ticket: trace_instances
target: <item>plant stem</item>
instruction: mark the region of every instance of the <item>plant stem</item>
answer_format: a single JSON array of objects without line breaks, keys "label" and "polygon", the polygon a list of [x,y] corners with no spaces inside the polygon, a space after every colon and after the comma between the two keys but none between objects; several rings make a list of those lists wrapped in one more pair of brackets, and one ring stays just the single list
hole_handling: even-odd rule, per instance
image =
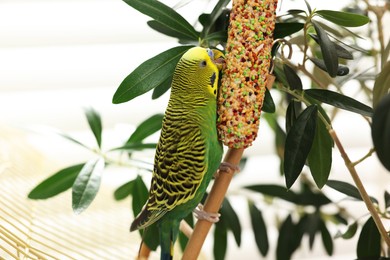
[{"label": "plant stem", "polygon": [[347,168],[348,169],[355,184],[373,219],[383,239],[390,249],[390,238],[386,230],[383,225],[383,224],[375,207],[369,197],[355,168],[353,163],[351,162],[340,141],[336,133],[333,129],[330,129],[329,132],[340,152],[342,157],[343,158]]},{"label": "plant stem", "polygon": [[[235,173],[229,172],[220,172],[216,178],[214,182],[213,186],[208,196],[204,205],[204,212],[217,213],[219,210],[223,201],[229,185],[234,174]],[[212,223],[206,220],[199,220],[196,224],[192,234],[190,238],[183,254],[182,259],[189,260],[195,260],[197,259],[203,244],[212,225]],[[238,165],[241,159],[244,149],[234,149],[230,148],[225,156],[224,161],[233,165]]]},{"label": "plant stem", "polygon": [[[302,102],[307,106],[311,105],[311,103],[307,100],[305,99],[303,94],[299,93],[298,93],[295,91],[290,89],[279,83],[278,86],[279,89],[286,92],[287,93],[291,95],[298,100]],[[328,130],[331,129],[331,126],[325,118],[319,111],[318,114],[319,117],[323,122]]]},{"label": "plant stem", "polygon": [[372,155],[375,151],[374,147],[373,149],[372,147],[367,154],[363,157],[355,162],[352,163],[353,166],[355,166],[363,161]]},{"label": "plant stem", "polygon": [[381,62],[380,66],[381,70],[384,66],[386,62],[386,60],[384,56],[385,45],[384,41],[383,24],[383,17],[385,13],[387,10],[387,3],[386,3],[382,6],[375,6],[370,4],[368,0],[364,0],[364,1],[367,6],[367,10],[372,11],[376,17],[377,21],[376,20],[377,24],[378,39],[380,46],[380,52],[379,52],[381,56],[380,58]]},{"label": "plant stem", "polygon": [[321,81],[317,78],[311,73],[308,71],[307,70],[304,64],[299,64],[296,67],[297,70],[300,70],[316,84],[319,88],[323,89],[327,89],[327,86],[324,86]]}]

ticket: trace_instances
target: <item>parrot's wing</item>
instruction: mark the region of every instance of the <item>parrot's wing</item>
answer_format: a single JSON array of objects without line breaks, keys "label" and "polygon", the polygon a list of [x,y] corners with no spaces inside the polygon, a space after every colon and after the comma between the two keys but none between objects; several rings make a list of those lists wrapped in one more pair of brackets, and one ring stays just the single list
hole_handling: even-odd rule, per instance
[{"label": "parrot's wing", "polygon": [[157,149],[156,153],[154,171],[150,191],[150,195],[147,207],[150,211],[155,211],[166,212],[192,199],[200,185],[208,167],[206,158],[206,142],[199,126],[185,124],[178,128],[171,127],[167,129],[162,129],[161,137]]},{"label": "parrot's wing", "polygon": [[190,124],[186,121],[182,124],[172,124],[172,121],[165,120],[161,131],[161,135],[159,141],[156,151],[153,174],[148,201],[143,210],[134,221],[132,225],[132,230],[146,227],[154,223],[164,216],[169,211],[173,209],[177,206],[185,203],[194,198],[195,194],[199,187],[208,168],[206,139],[198,125]]}]

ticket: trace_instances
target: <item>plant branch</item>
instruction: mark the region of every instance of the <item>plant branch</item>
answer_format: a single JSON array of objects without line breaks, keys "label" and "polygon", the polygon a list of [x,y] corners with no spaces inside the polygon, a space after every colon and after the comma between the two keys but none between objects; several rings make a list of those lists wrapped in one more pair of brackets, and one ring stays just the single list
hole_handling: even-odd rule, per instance
[{"label": "plant branch", "polygon": [[333,129],[330,129],[329,132],[340,152],[342,157],[343,158],[347,168],[348,169],[355,184],[373,219],[383,239],[390,249],[390,238],[385,228],[384,227],[379,215],[369,196],[366,191],[358,174],[353,164],[350,160],[341,143],[336,133]]},{"label": "plant branch", "polygon": [[352,163],[352,166],[356,166],[357,165],[372,155],[375,151],[374,147],[373,149],[372,147],[367,154],[360,159]]},{"label": "plant branch", "polygon": [[383,24],[383,17],[387,9],[386,6],[387,6],[386,2],[383,6],[375,6],[370,4],[368,0],[364,0],[364,1],[367,6],[367,10],[372,11],[376,17],[377,20],[376,23],[378,35],[378,39],[380,46],[381,64],[380,68],[384,68],[383,67],[386,62],[384,55],[385,45],[384,41]]}]

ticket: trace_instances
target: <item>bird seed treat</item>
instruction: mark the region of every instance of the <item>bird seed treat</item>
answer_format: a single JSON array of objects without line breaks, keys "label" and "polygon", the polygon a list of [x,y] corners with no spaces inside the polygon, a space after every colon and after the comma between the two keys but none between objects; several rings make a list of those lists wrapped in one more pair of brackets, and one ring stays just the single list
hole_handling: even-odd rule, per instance
[{"label": "bird seed treat", "polygon": [[230,16],[230,23],[228,31],[228,38],[225,57],[226,65],[222,78],[218,101],[218,120],[217,120],[219,136],[223,143],[230,148],[246,148],[252,144],[258,133],[260,115],[271,61],[271,51],[273,40],[273,33],[275,26],[275,13],[277,5],[277,0],[233,0],[233,4]]}]

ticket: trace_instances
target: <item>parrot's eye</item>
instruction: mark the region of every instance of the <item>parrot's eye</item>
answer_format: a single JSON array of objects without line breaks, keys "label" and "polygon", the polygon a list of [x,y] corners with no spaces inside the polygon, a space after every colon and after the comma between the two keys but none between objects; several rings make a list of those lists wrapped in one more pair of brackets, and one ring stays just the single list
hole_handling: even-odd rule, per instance
[{"label": "parrot's eye", "polygon": [[200,62],[200,66],[202,67],[206,67],[207,63],[204,59],[203,61]]}]

